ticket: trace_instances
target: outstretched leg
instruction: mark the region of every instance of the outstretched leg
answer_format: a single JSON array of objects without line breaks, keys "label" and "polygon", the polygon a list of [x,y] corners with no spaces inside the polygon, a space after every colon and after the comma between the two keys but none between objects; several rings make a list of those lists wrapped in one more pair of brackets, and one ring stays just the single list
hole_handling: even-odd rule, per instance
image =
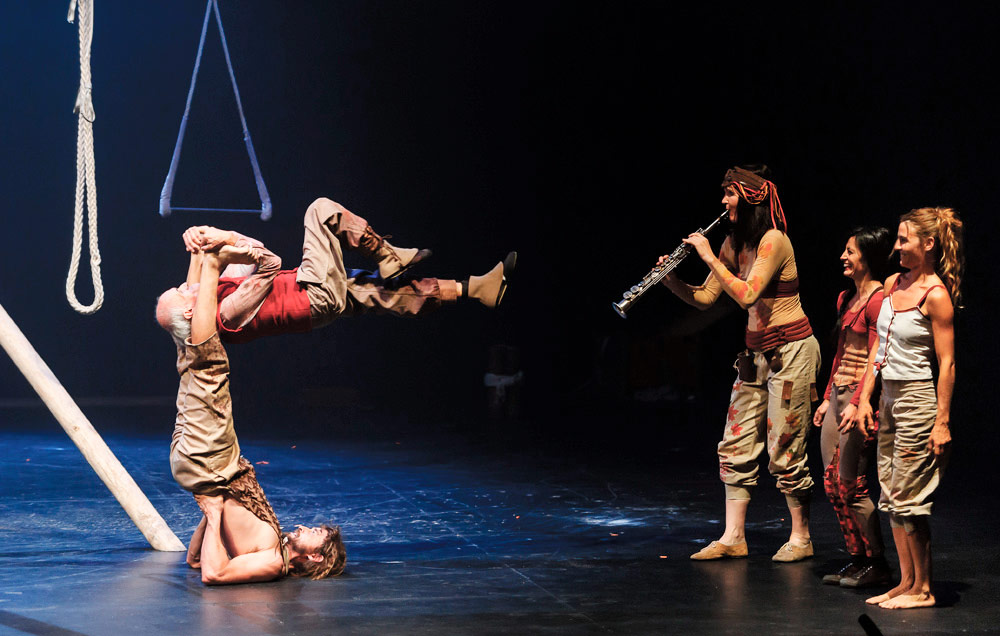
[{"label": "outstretched leg", "polygon": [[498,306],[502,300],[507,288],[508,283],[516,267],[517,257],[517,252],[510,252],[503,261],[499,263],[486,274],[482,276],[471,276],[468,280],[460,282],[459,295],[479,300],[482,304],[492,308]]},{"label": "outstretched leg", "polygon": [[436,309],[444,303],[466,298],[475,299],[487,307],[494,308],[500,303],[505,293],[509,279],[516,265],[517,252],[512,252],[484,276],[472,276],[460,282],[453,280],[429,278],[399,280],[403,282],[387,282],[368,272],[352,270],[347,283],[347,307],[344,313],[359,313],[371,311],[401,315],[418,315]]}]

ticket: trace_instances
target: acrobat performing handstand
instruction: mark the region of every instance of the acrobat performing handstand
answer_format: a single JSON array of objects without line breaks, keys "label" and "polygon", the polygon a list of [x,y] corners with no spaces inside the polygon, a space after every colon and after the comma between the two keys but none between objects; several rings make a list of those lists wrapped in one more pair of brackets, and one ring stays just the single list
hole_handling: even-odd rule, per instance
[{"label": "acrobat performing handstand", "polygon": [[[294,532],[284,533],[257,480],[251,463],[241,455],[233,421],[229,381],[229,361],[222,342],[242,342],[270,334],[307,331],[330,323],[339,316],[374,311],[416,315],[463,297],[474,298],[490,308],[500,304],[517,257],[513,251],[487,274],[460,281],[432,279],[408,280],[400,275],[430,254],[425,250],[397,249],[373,232],[365,220],[328,199],[318,199],[306,212],[302,265],[294,270],[280,270],[281,260],[253,238],[205,226],[189,228],[184,234],[184,244],[191,253],[186,282],[161,294],[156,309],[157,322],[171,334],[177,347],[177,367],[180,378],[175,426],[170,447],[171,472],[180,486],[193,493],[204,515],[191,540],[186,562],[200,571],[205,584],[226,584],[268,581],[287,575],[318,579],[341,574],[346,564],[346,555],[339,527],[324,525],[317,527],[298,526]],[[345,269],[342,251],[346,246],[373,255],[380,273]],[[246,265],[252,270],[248,276],[220,277]]]}]

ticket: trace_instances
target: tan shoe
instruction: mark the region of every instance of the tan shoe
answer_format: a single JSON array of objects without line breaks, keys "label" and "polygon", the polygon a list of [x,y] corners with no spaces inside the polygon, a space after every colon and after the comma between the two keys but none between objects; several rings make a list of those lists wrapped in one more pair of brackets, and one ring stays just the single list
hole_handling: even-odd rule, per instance
[{"label": "tan shoe", "polygon": [[510,252],[503,261],[499,263],[489,272],[482,276],[470,276],[469,281],[468,297],[477,299],[484,305],[491,308],[497,307],[502,300],[507,289],[509,279],[516,268],[517,252]]},{"label": "tan shoe", "polygon": [[789,541],[784,544],[775,554],[771,560],[775,562],[796,562],[814,556],[813,546],[810,540],[805,546],[795,545]]},{"label": "tan shoe", "polygon": [[359,240],[359,249],[369,254],[377,263],[380,277],[385,280],[390,280],[399,276],[423,260],[429,258],[432,254],[431,250],[424,249],[395,247],[386,240],[389,236],[379,236],[370,226],[366,226],[363,234]]},{"label": "tan shoe", "polygon": [[406,248],[398,248],[391,246],[388,242],[384,242],[385,249],[387,249],[391,254],[379,262],[379,274],[382,279],[389,280],[396,278],[406,272],[420,262],[430,257],[433,253],[428,249]]},{"label": "tan shoe", "polygon": [[724,544],[718,541],[713,541],[707,546],[689,557],[693,560],[713,560],[725,558],[745,558],[748,554],[748,547],[745,540],[737,544],[731,545]]}]

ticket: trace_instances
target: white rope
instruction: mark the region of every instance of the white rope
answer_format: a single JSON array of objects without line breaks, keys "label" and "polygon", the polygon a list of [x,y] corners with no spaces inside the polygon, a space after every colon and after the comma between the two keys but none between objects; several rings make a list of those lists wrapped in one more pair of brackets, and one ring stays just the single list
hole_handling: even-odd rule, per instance
[{"label": "white rope", "polygon": [[[81,81],[74,109],[78,116],[77,167],[76,194],[72,254],[66,285],[67,300],[73,309],[82,314],[93,314],[103,305],[104,293],[100,271],[101,260],[98,246],[96,181],[94,153],[93,124],[96,116],[93,108],[90,63],[90,53],[93,35],[93,0],[79,0],[79,27]],[[93,303],[87,307],[83,305],[76,299],[75,286],[81,253],[84,204],[84,193],[85,189],[88,220],[89,251],[93,286],[95,294]],[[68,21],[73,23],[78,0],[71,0],[69,10]]]}]

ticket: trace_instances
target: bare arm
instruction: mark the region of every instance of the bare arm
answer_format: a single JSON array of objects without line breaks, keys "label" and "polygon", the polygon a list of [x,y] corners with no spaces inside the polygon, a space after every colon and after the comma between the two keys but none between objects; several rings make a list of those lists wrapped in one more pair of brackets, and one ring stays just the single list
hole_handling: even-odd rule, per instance
[{"label": "bare arm", "polygon": [[216,289],[218,282],[220,267],[220,261],[217,255],[213,253],[205,256],[202,263],[199,281],[200,285],[196,298],[191,323],[191,332],[190,339],[192,344],[200,344],[212,337],[216,331],[216,314],[218,302]]},{"label": "bare arm", "polygon": [[[875,367],[877,353],[880,343],[876,327],[875,334],[869,333],[868,345],[869,352],[865,375],[863,380],[855,396],[858,400],[858,407],[853,419],[856,424],[863,427],[867,431],[872,431],[875,426],[874,415],[870,403],[876,384],[877,376]],[[883,294],[889,294],[900,274],[893,274],[886,279],[883,286]]]},{"label": "bare arm", "polygon": [[224,246],[217,252],[205,253],[201,267],[200,286],[196,297],[193,314],[191,321],[191,343],[199,344],[211,338],[216,332],[216,316],[218,308],[217,288],[220,269],[231,262],[252,262],[252,253],[246,248],[236,248]]},{"label": "bare arm", "polygon": [[202,519],[194,532],[190,541],[186,560],[188,565],[195,569],[201,569],[200,556],[203,539],[207,522],[207,518],[203,515]]},{"label": "bare arm", "polygon": [[[869,355],[869,362],[868,366],[872,367],[873,356],[873,352],[877,353],[879,342],[877,327],[878,318],[884,297],[881,291],[875,291],[868,299],[866,305],[862,310],[864,314],[865,323],[867,327],[867,344]],[[852,396],[851,403],[856,407],[860,404],[863,387],[863,382],[856,389]]]},{"label": "bare arm", "polygon": [[876,373],[875,366],[879,342],[877,332],[873,340],[869,337],[869,351],[865,374],[856,394],[858,401],[856,409],[850,421],[845,418],[840,424],[839,428],[843,431],[850,430],[854,425],[861,426],[866,431],[872,431],[875,426],[875,419],[871,404],[871,396],[873,395],[876,383]]},{"label": "bare arm", "polygon": [[201,570],[203,583],[214,585],[258,582],[272,580],[281,574],[281,559],[276,558],[273,550],[266,550],[230,558],[221,538],[224,499],[220,496],[208,497],[196,494],[195,498],[204,512],[206,521],[201,556]]},{"label": "bare arm", "polygon": [[200,281],[201,271],[204,256],[202,252],[192,252],[190,256],[188,273],[187,274],[186,282],[189,287]]},{"label": "bare arm", "polygon": [[928,295],[926,305],[931,319],[934,344],[939,370],[937,386],[937,413],[929,444],[930,450],[936,455],[942,455],[951,441],[950,426],[950,407],[955,381],[954,340],[954,309],[949,294],[943,288],[936,288]]}]

